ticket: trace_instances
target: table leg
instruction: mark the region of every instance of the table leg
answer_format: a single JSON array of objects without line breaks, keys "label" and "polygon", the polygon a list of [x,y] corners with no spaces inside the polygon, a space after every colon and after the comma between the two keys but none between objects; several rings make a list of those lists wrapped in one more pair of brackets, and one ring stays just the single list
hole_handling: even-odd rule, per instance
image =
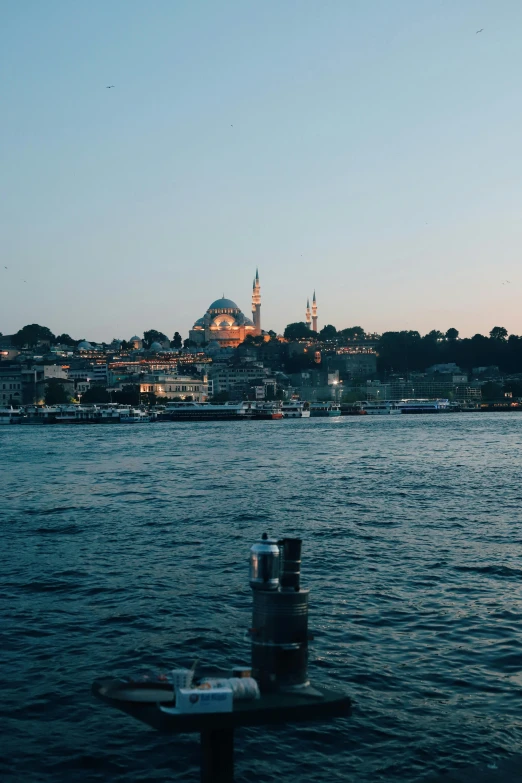
[{"label": "table leg", "polygon": [[234,763],[233,756],[234,736],[233,729],[228,729],[224,730],[210,730],[201,732],[201,783],[233,783],[234,775]]}]

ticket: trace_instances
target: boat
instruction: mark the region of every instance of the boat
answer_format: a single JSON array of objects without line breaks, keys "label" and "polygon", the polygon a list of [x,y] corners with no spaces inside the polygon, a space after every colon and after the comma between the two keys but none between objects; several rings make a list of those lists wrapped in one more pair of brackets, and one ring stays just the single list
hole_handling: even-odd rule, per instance
[{"label": "boat", "polygon": [[211,421],[234,420],[244,420],[252,418],[253,414],[253,404],[244,402],[234,403],[229,402],[221,404],[216,403],[188,401],[181,401],[177,402],[171,402],[166,405],[164,411],[158,413],[158,421]]},{"label": "boat", "polygon": [[283,417],[282,407],[280,402],[258,402],[253,409],[253,419],[271,420],[282,419]]},{"label": "boat", "polygon": [[4,407],[0,407],[0,425],[21,424],[23,417],[23,413],[20,409],[16,409],[11,406],[10,408]]},{"label": "boat", "polygon": [[310,404],[310,413],[311,417],[336,417],[341,415],[340,405],[338,403],[330,402],[318,402]]},{"label": "boat", "polygon": [[150,415],[146,412],[138,408],[134,408],[130,408],[121,410],[120,413],[120,419],[119,419],[121,423],[148,423],[150,420]]},{"label": "boat", "polygon": [[296,400],[292,400],[282,404],[282,413],[284,418],[306,418],[310,417],[310,410],[307,402]]},{"label": "boat", "polygon": [[91,407],[87,407],[71,404],[73,405],[56,406],[56,411],[54,419],[55,423],[60,424],[77,424],[96,423],[96,409]]},{"label": "boat", "polygon": [[368,401],[359,403],[360,410],[368,415],[393,415],[402,413],[402,409],[399,402],[391,400],[384,400],[380,401]]},{"label": "boat", "polygon": [[431,400],[427,399],[406,399],[397,403],[403,414],[432,414],[450,411],[450,404],[448,399],[435,399]]}]

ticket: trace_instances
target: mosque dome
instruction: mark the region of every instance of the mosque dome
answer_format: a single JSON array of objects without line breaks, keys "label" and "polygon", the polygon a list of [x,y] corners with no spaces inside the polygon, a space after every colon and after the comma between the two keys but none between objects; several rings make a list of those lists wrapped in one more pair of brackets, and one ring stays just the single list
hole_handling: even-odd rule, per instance
[{"label": "mosque dome", "polygon": [[165,350],[164,349],[160,342],[158,342],[156,341],[151,344],[150,349],[152,351],[156,351],[156,352]]},{"label": "mosque dome", "polygon": [[80,350],[92,350],[92,345],[87,341],[82,341],[78,344],[77,348]]},{"label": "mosque dome", "polygon": [[139,336],[135,335],[136,336],[131,337],[129,341],[130,343],[137,341],[141,342],[141,338]]},{"label": "mosque dome", "polygon": [[240,311],[240,309],[236,303],[229,299],[225,298],[221,298],[216,300],[209,306],[208,310],[210,311],[214,310],[220,312],[227,310],[235,310]]}]

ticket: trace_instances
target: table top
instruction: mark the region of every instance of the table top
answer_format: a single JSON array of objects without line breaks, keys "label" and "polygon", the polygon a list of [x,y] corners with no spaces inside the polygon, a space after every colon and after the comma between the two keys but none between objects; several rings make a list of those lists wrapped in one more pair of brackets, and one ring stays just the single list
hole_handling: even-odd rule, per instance
[{"label": "table top", "polygon": [[156,703],[146,703],[121,700],[117,698],[118,685],[120,688],[123,681],[107,678],[93,682],[92,691],[95,697],[145,723],[161,732],[174,734],[229,729],[247,726],[310,721],[350,715],[351,709],[351,698],[344,692],[315,686],[300,693],[279,693],[263,694],[260,699],[249,701],[235,701],[232,713],[168,714],[162,711]]}]

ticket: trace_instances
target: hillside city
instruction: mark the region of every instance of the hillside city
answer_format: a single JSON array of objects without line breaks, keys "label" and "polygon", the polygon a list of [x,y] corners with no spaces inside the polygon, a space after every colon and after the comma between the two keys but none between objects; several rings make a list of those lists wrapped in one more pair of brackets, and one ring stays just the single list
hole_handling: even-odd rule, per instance
[{"label": "hillside city", "polygon": [[367,333],[359,326],[338,330],[330,324],[315,332],[308,322],[289,324],[281,336],[272,331],[246,335],[239,344],[227,345],[214,340],[198,343],[175,332],[171,340],[161,331],[150,329],[141,336],[101,343],[73,339],[67,334],[55,335],[46,327],[35,324],[25,326],[14,334],[0,336],[0,406],[13,406],[69,403],[93,404],[114,403],[151,406],[167,401],[302,400],[310,402],[332,400],[348,406],[359,400],[384,400],[414,398],[433,399],[444,398],[460,402],[464,407],[513,408],[522,400],[522,337],[508,334],[503,327],[494,327],[489,334],[461,339],[457,330],[432,331],[422,337],[417,331],[386,332],[381,335]]}]

